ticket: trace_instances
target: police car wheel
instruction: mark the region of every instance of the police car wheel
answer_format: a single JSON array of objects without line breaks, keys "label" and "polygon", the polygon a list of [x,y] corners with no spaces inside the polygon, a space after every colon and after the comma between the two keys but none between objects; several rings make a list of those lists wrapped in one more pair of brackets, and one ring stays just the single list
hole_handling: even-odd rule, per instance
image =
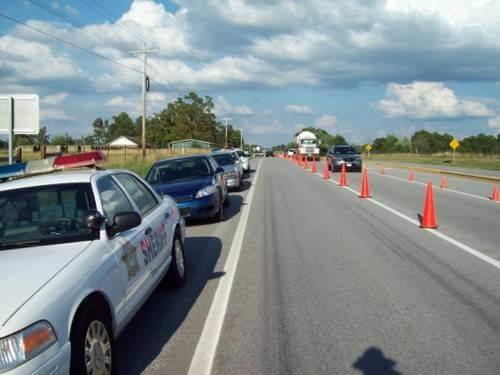
[{"label": "police car wheel", "polygon": [[181,287],[185,283],[186,275],[186,266],[185,261],[184,248],[182,243],[177,234],[174,238],[172,249],[172,261],[167,274],[167,284],[176,287]]},{"label": "police car wheel", "polygon": [[105,375],[114,373],[113,362],[113,341],[111,333],[109,321],[101,309],[95,306],[87,306],[79,313],[72,329],[70,340],[71,342],[71,374],[101,374]]}]

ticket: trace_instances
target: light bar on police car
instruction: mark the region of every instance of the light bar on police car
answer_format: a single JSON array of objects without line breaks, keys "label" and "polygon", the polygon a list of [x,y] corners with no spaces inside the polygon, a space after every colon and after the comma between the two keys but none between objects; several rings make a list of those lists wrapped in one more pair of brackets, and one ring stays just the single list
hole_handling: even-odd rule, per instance
[{"label": "light bar on police car", "polygon": [[59,170],[84,167],[91,167],[106,160],[106,156],[100,151],[93,151],[84,153],[72,155],[68,155],[37,160],[9,165],[0,166],[0,180],[1,180],[38,174],[48,173]]}]

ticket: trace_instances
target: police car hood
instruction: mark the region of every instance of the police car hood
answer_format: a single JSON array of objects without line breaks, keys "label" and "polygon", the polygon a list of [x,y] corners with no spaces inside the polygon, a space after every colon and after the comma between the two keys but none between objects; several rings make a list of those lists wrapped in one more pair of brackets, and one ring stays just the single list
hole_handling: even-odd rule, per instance
[{"label": "police car hood", "polygon": [[88,247],[91,241],[59,244],[8,250],[0,250],[0,294],[1,298],[0,307],[0,325],[4,325],[8,319],[34,295],[40,290],[79,254]]}]

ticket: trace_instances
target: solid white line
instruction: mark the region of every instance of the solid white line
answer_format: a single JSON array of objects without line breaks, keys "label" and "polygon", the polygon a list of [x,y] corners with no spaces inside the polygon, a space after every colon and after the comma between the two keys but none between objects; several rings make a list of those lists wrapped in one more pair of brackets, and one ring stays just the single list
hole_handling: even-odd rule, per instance
[{"label": "solid white line", "polygon": [[[499,269],[500,269],[500,261],[490,257],[455,239],[437,230],[433,229],[426,229],[427,232],[432,234],[442,239],[468,253],[478,258]],[[402,213],[372,198],[366,198],[366,200],[411,223],[417,226],[421,225],[417,220],[413,219]],[[343,187],[356,195],[359,195],[359,192],[354,189],[347,186],[348,187]],[[329,178],[329,181],[337,185],[339,183]],[[322,177],[319,173],[316,174]]]},{"label": "solid white line", "polygon": [[241,215],[238,223],[224,268],[225,275],[219,282],[199,340],[197,345],[188,371],[188,375],[210,374],[211,372],[217,348],[223,325],[225,316],[240,255],[249,215],[252,205],[255,188],[257,184],[262,162],[259,162],[256,173],[245,201],[248,203],[241,206]]},{"label": "solid white line", "polygon": [[[458,194],[472,198],[489,201],[489,198],[469,193],[447,188],[445,189],[441,189],[438,191],[446,192],[450,192]],[[412,181],[407,180],[407,179],[396,176],[389,175],[385,174],[378,174],[378,175],[395,179],[400,180],[406,182],[423,185],[427,185],[427,184],[416,180]],[[371,171],[373,171],[376,175],[375,170],[376,169],[370,168],[366,168]]]}]

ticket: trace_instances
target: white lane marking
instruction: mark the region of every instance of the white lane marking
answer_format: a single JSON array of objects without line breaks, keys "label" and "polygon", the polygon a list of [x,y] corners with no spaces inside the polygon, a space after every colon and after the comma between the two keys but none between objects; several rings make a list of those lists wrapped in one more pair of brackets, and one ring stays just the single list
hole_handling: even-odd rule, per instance
[{"label": "white lane marking", "polygon": [[224,321],[225,316],[240,255],[249,215],[252,206],[254,193],[261,168],[261,162],[258,162],[257,171],[245,201],[247,203],[241,206],[241,214],[223,271],[225,275],[219,282],[199,340],[197,345],[188,371],[188,375],[210,374],[211,373],[214,360]]},{"label": "white lane marking", "polygon": [[[432,234],[470,254],[478,258],[499,269],[500,269],[500,261],[490,257],[455,239],[437,230],[433,229],[426,229],[427,232]],[[413,219],[402,213],[372,198],[366,198],[366,200],[411,223],[418,226],[421,224],[417,220]],[[359,192],[352,188],[344,185],[344,188],[357,195],[359,195]],[[329,181],[339,186],[338,182],[331,179]],[[322,177],[320,173],[316,174]]]},{"label": "white lane marking", "polygon": [[[456,190],[447,188],[445,189],[441,189],[438,191],[446,192],[450,192],[458,194],[472,198],[489,201],[490,199],[486,197],[480,196],[473,194]],[[411,183],[422,185],[427,185],[427,184],[416,180],[412,181],[407,180],[407,179],[396,176],[395,176],[384,174],[385,175],[380,175],[382,176],[391,178]],[[376,170],[372,168],[366,168],[369,170],[375,172]]]}]

